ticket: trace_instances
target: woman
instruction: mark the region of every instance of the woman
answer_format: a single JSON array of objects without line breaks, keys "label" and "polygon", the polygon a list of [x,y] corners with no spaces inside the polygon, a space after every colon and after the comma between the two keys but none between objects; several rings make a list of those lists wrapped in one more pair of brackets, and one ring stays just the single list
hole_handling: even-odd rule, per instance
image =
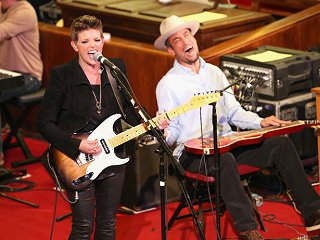
[{"label": "woman", "polygon": [[[93,16],[84,15],[74,20],[71,26],[71,46],[78,53],[77,57],[70,62],[51,69],[51,79],[48,85],[40,111],[38,122],[40,132],[54,148],[71,158],[75,160],[80,152],[90,154],[100,153],[102,149],[97,140],[79,139],[74,137],[74,134],[87,133],[97,128],[103,120],[110,116],[121,112],[112,90],[105,67],[95,60],[93,56],[96,52],[102,52],[104,41],[101,21]],[[72,229],[69,239],[89,239],[94,229],[94,239],[115,239],[116,212],[120,199],[124,177],[125,165],[106,167],[99,176],[89,185],[75,193],[71,188],[66,188],[68,196],[76,203],[71,203],[72,213]],[[127,121],[132,125],[139,123],[135,113],[122,96],[123,106]],[[124,62],[119,59],[111,59],[124,73],[125,71]],[[117,156],[125,157],[125,151],[121,146],[116,149]],[[114,126],[116,132],[122,132],[120,121],[117,121]],[[96,226],[94,227],[95,209],[96,211]]]}]

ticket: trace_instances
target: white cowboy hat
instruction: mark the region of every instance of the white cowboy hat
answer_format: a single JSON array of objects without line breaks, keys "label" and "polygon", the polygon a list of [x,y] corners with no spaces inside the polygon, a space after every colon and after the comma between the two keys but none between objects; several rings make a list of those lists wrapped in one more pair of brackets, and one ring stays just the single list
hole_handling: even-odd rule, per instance
[{"label": "white cowboy hat", "polygon": [[167,48],[165,44],[166,40],[172,35],[176,33],[178,31],[186,28],[191,30],[192,35],[194,35],[198,30],[200,25],[199,22],[195,21],[190,21],[186,22],[179,17],[173,15],[169,17],[168,17],[161,22],[160,27],[160,33],[161,35],[155,40],[154,45],[157,49],[165,50]]}]

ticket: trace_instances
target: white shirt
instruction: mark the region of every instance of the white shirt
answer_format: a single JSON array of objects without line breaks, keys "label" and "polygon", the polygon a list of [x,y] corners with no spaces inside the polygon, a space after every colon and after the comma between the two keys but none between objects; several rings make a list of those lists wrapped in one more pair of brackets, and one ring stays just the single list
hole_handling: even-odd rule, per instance
[{"label": "white shirt", "polygon": [[[156,90],[156,94],[158,106],[158,111],[161,113],[171,110],[188,102],[194,95],[206,93],[224,89],[229,83],[222,71],[217,67],[211,64],[207,63],[200,57],[200,69],[199,74],[194,73],[190,68],[182,66],[176,59],[174,65],[160,81],[157,86]],[[188,140],[202,137],[209,137],[213,135],[212,116],[213,112],[210,104],[199,109],[195,109],[181,115],[171,120],[168,130],[168,134],[167,141],[169,145],[178,144],[173,154],[178,157],[181,155],[183,148],[183,143]],[[261,128],[260,123],[262,119],[255,113],[244,110],[235,98],[230,88],[224,91],[220,99],[216,104],[217,119],[218,125],[218,136],[220,136],[232,133],[231,124],[242,129],[256,129]]]}]

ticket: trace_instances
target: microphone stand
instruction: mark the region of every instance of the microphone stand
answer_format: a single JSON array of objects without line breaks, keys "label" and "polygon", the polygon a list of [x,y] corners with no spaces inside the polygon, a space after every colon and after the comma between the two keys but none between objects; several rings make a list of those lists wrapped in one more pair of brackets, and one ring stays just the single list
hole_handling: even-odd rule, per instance
[{"label": "microphone stand", "polygon": [[[221,234],[220,219],[220,191],[221,193],[220,187],[221,189],[220,182],[221,181],[220,174],[220,155],[218,149],[218,144],[217,127],[218,123],[217,122],[216,103],[212,103],[212,116],[213,134],[213,138],[214,156],[214,160],[215,178],[216,198],[216,221],[217,235],[217,239],[220,239]],[[222,91],[221,94],[222,96]]]},{"label": "microphone stand", "polygon": [[160,196],[161,204],[161,224],[162,240],[167,240],[167,229],[165,205],[166,202],[165,199],[166,190],[164,166],[164,153],[166,153],[169,157],[174,167],[177,171],[177,175],[182,192],[183,195],[187,203],[193,217],[193,220],[200,236],[200,240],[205,240],[205,236],[202,228],[197,218],[196,213],[194,209],[188,193],[182,181],[185,174],[185,170],[183,168],[174,157],[172,151],[169,146],[168,146],[162,133],[155,128],[156,125],[144,109],[140,106],[138,106],[128,90],[125,84],[120,80],[119,74],[128,82],[126,76],[116,67],[104,66],[109,67],[111,75],[115,78],[119,85],[124,91],[126,99],[132,104],[134,110],[138,110],[140,116],[142,121],[147,124],[150,129],[160,144],[158,152],[160,153],[159,175],[160,175],[160,190],[161,198]]},{"label": "microphone stand", "polygon": [[[221,234],[220,215],[220,203],[221,187],[220,182],[221,184],[220,169],[220,155],[218,145],[218,140],[217,129],[218,125],[217,120],[216,106],[216,102],[209,104],[213,106],[212,111],[212,115],[213,135],[213,139],[214,159],[215,181],[216,195],[216,219],[217,235],[217,239],[220,239]],[[239,79],[226,87],[224,89],[217,91],[220,92],[221,97],[225,91],[231,87],[239,83],[245,81],[240,76]]]}]

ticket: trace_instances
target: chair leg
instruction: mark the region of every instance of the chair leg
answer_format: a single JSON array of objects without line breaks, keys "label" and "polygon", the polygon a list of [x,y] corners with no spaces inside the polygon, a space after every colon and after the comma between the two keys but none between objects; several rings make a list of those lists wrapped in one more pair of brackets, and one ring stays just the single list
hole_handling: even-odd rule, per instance
[{"label": "chair leg", "polygon": [[[179,215],[181,211],[185,206],[186,208],[186,201],[182,196],[179,204],[175,210],[168,223],[168,229],[170,230],[175,220],[177,220],[183,218],[193,216],[190,214],[188,214],[180,216]],[[200,193],[198,194],[197,195],[198,203],[197,203],[199,208],[197,213],[200,226],[204,231],[204,216],[203,201],[203,197],[201,193]],[[193,195],[194,193],[194,189],[188,194]]]},{"label": "chair leg", "polygon": [[[5,104],[3,106],[3,110],[10,127],[10,131],[6,137],[3,144],[4,149],[10,148],[11,147],[20,146],[26,158],[31,158],[33,157],[28,147],[25,142],[21,133],[19,129],[19,127],[27,115],[28,113],[28,109],[24,109],[23,111],[17,120],[14,120],[11,115]],[[17,144],[11,144],[12,138],[16,136]]]},{"label": "chair leg", "polygon": [[205,230],[204,227],[204,216],[203,211],[204,213],[203,208],[203,198],[201,194],[198,197],[199,214],[199,223],[203,230],[203,231]]},{"label": "chair leg", "polygon": [[49,146],[42,154],[39,158],[38,156],[37,158],[32,156],[32,157],[25,159],[26,160],[12,162],[12,167],[14,167],[14,168],[29,164],[33,163],[40,162],[47,157],[47,155],[49,151]]},{"label": "chair leg", "polygon": [[179,204],[175,210],[168,223],[168,229],[170,230],[174,222],[178,217],[182,209],[185,207],[186,203],[185,199],[182,197],[181,196],[181,200]]},{"label": "chair leg", "polygon": [[[6,149],[19,146],[21,149],[26,158],[25,160],[21,161],[14,162],[12,163],[12,167],[16,167],[24,165],[31,163],[38,162],[41,160],[41,156],[40,158],[35,158],[32,154],[24,139],[22,134],[19,128],[29,112],[29,108],[24,108],[22,112],[19,117],[15,120],[13,118],[6,105],[4,104],[3,103],[2,107],[5,117],[10,127],[10,131],[6,137],[3,144],[3,148]],[[16,138],[16,143],[11,143],[14,137]]]}]

